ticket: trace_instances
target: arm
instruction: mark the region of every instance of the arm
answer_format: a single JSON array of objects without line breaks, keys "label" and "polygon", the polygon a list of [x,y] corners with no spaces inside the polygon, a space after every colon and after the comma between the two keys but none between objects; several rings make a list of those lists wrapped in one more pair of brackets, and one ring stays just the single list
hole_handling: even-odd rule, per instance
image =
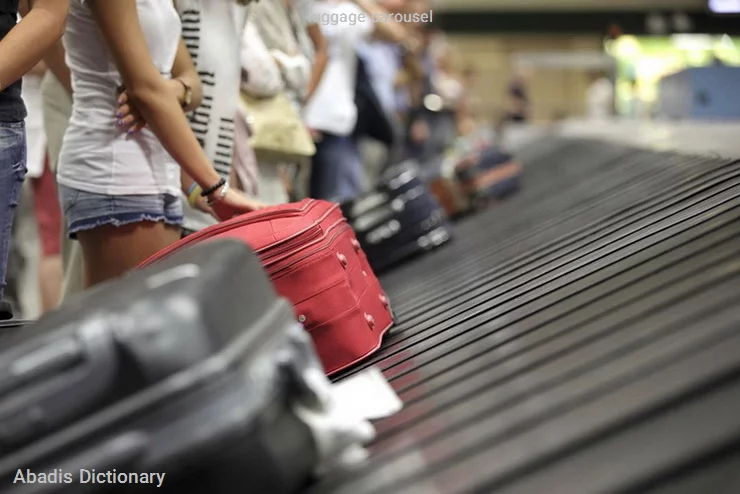
[{"label": "arm", "polygon": [[315,55],[313,67],[306,94],[306,101],[309,101],[315,92],[322,78],[328,62],[328,47],[325,39],[318,24],[308,24],[307,31],[309,37],[314,45]]},{"label": "arm", "polygon": [[373,19],[381,19],[388,15],[388,12],[372,0],[355,0],[356,4],[369,15],[370,19],[374,27],[373,33],[376,38],[382,40],[400,44],[405,44],[409,42],[410,38],[406,29],[401,23],[395,22],[373,22]]},{"label": "arm", "polygon": [[192,99],[191,104],[184,108],[186,113],[200,106],[203,98],[203,86],[188,49],[183,39],[181,39],[173,66],[171,71],[172,75],[172,79],[169,83],[182,106],[185,99],[185,90],[183,83],[189,86],[192,91]]},{"label": "arm", "polygon": [[242,87],[247,93],[256,97],[268,97],[277,94],[285,89],[284,83],[280,69],[259,35],[258,31],[253,22],[248,21],[243,34],[241,52],[241,62],[243,71],[246,75],[242,82]]},{"label": "arm", "polygon": [[310,60],[302,54],[290,55],[278,50],[270,50],[270,53],[278,67],[282,76],[286,88],[295,91],[303,97],[306,93],[312,70],[312,66]]},{"label": "arm", "polygon": [[422,81],[425,75],[424,69],[418,55],[408,52],[405,49],[401,56],[402,60],[402,65],[407,78],[407,84]]},{"label": "arm", "polygon": [[201,187],[208,188],[217,183],[220,177],[210,163],[192,131],[179,103],[173,93],[169,84],[161,75],[152,62],[143,32],[139,23],[135,0],[87,0],[110,52],[121,75],[129,96],[165,149]]},{"label": "arm", "polygon": [[61,39],[58,39],[47,52],[44,58],[44,60],[49,69],[64,87],[70,95],[72,94],[71,75],[69,69],[66,64],[65,57],[65,50]]},{"label": "arm", "polygon": [[63,34],[65,28],[68,9],[68,2],[64,0],[22,0],[19,9],[23,19],[0,42],[0,90],[18,80],[32,69],[44,56],[46,52]]},{"label": "arm", "polygon": [[47,70],[47,66],[43,60],[42,60],[33,67],[29,73],[31,75],[33,75],[39,77],[43,77]]}]

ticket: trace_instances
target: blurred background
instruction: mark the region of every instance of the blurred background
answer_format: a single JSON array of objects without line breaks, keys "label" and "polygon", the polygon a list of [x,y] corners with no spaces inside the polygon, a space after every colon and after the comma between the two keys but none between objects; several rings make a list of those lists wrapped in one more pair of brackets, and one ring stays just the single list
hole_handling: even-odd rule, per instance
[{"label": "blurred background", "polygon": [[[470,89],[477,100],[476,117],[494,122],[511,109],[512,86],[518,82],[530,103],[530,120],[538,123],[583,116],[596,111],[599,81],[604,75],[613,85],[615,114],[624,117],[652,118],[664,116],[668,118],[695,117],[740,118],[738,98],[730,105],[719,104],[727,92],[736,94],[740,61],[740,0],[436,0],[434,4],[434,28],[441,30],[452,48],[455,69],[470,80]],[[697,108],[686,108],[680,90],[672,86],[686,86],[686,81],[671,81],[669,76],[693,68],[705,70],[694,84],[700,85]]]}]

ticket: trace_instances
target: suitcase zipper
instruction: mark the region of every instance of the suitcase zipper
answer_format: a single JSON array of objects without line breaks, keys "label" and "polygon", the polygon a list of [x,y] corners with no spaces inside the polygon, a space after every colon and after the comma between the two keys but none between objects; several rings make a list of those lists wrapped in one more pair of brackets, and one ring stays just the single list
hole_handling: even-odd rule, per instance
[{"label": "suitcase zipper", "polygon": [[[265,247],[254,251],[259,255],[266,252],[264,259],[269,259],[295,249],[294,244],[299,243],[307,243],[319,237],[325,233],[319,224],[323,221],[340,206],[335,205],[326,211],[316,222],[302,230],[295,233],[270,246]],[[327,233],[339,223],[346,220],[343,218],[326,229]]]},{"label": "suitcase zipper", "polygon": [[[283,255],[279,257],[275,255],[259,259],[266,270],[269,272],[269,267],[291,256],[291,255],[299,253],[300,251],[291,249],[287,252],[283,252]],[[319,233],[327,236],[331,234],[332,230],[336,229],[340,225],[344,224],[349,226],[345,218],[341,218],[328,227],[325,232],[319,228]],[[329,241],[329,245],[336,238],[332,236]],[[308,243],[302,247],[305,249],[312,245]],[[318,235],[312,240],[315,240],[323,235]],[[303,259],[303,256],[296,261]],[[317,252],[322,250],[321,248]],[[313,256],[313,253],[309,254]]]},{"label": "suitcase zipper", "polygon": [[[279,247],[269,249],[269,253],[262,259],[264,263],[275,257],[280,256],[295,249],[295,244],[308,243],[314,240],[322,235],[323,231],[321,227],[317,225],[312,225],[310,231],[306,230],[302,231],[299,238],[292,236],[284,242],[281,242]],[[266,249],[260,249],[263,251]]]},{"label": "suitcase zipper", "polygon": [[341,223],[345,223],[345,226],[337,230],[337,232],[332,236],[325,246],[290,262],[290,263],[273,270],[268,269],[266,265],[265,267],[271,278],[277,278],[283,271],[287,271],[294,268],[308,259],[314,258],[317,253],[330,249],[332,243],[341,235],[346,231],[351,229],[350,225],[344,220],[342,220],[331,227],[330,229]]}]

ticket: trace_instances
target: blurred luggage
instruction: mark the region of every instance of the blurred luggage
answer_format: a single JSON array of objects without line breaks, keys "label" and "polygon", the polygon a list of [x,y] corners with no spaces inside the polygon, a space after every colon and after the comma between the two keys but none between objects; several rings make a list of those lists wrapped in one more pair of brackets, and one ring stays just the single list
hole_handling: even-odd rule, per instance
[{"label": "blurred luggage", "polygon": [[455,173],[462,191],[467,195],[473,205],[490,200],[498,200],[503,199],[519,190],[521,183],[522,168],[514,159],[512,155],[505,153],[494,147],[490,147],[468,156],[458,163]]},{"label": "blurred luggage", "polygon": [[[327,374],[332,374],[350,366],[368,356],[379,348],[384,334],[394,324],[390,304],[355,235],[338,205],[320,200],[307,199],[297,203],[285,204],[237,217],[193,234],[145,261],[144,266],[165,258],[187,246],[215,238],[235,238],[249,245],[255,250],[273,282],[278,293],[292,302],[298,319],[312,337]],[[248,290],[239,295],[246,301],[252,296]]]},{"label": "blurred luggage", "polygon": [[[231,493],[237,485],[249,485],[255,492],[288,493],[304,486],[319,460],[311,428],[296,415],[296,406],[322,409],[313,373],[323,376],[308,338],[295,320],[289,303],[276,295],[256,256],[238,241],[212,242],[179,252],[156,265],[72,298],[66,305],[17,332],[1,337],[0,363],[0,481],[6,494],[36,493],[133,492],[152,491],[182,494],[200,492]],[[91,483],[93,473],[104,475]],[[209,478],[206,487],[197,482]]]},{"label": "blurred luggage", "polygon": [[415,165],[410,161],[389,169],[374,190],[342,204],[342,209],[356,232],[361,245],[374,269],[379,271],[384,270],[409,257],[438,247],[451,239],[451,226],[444,210],[431,194],[421,179]]},{"label": "blurred luggage", "polygon": [[[443,156],[446,150],[455,145],[456,127],[455,113],[449,110],[431,111],[424,108],[412,114],[408,119],[411,126],[407,129],[406,158],[418,160],[420,175],[425,182],[440,173],[444,162]],[[412,134],[413,122],[420,122],[426,129],[427,137],[420,142],[414,141]]]},{"label": "blurred luggage", "polygon": [[495,135],[486,127],[478,127],[457,138],[453,146],[449,147],[442,156],[442,165],[440,171],[429,179],[430,189],[450,217],[454,219],[481,207],[491,200],[502,199],[519,189],[522,169],[510,155],[502,152],[495,146]]},{"label": "blurred luggage", "polygon": [[462,191],[458,182],[454,177],[450,178],[443,176],[439,176],[429,181],[429,189],[451,219],[455,219],[469,211],[470,207],[469,197]]}]

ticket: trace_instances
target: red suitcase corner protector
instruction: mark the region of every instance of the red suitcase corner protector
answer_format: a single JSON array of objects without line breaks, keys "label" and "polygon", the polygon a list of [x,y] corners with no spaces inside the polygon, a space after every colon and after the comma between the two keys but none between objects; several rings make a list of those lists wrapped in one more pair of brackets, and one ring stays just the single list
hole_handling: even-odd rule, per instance
[{"label": "red suitcase corner protector", "polygon": [[[242,241],[256,252],[272,279],[277,292],[294,303],[298,303],[307,316],[297,314],[299,321],[305,325],[313,340],[326,372],[330,375],[346,369],[371,355],[381,347],[383,337],[394,323],[390,304],[367,260],[352,230],[337,204],[310,198],[299,202],[280,205],[233,218],[195,233],[164,249],[142,263],[139,267],[146,267],[188,246],[212,239],[231,238]],[[307,320],[313,314],[315,319]]]}]

